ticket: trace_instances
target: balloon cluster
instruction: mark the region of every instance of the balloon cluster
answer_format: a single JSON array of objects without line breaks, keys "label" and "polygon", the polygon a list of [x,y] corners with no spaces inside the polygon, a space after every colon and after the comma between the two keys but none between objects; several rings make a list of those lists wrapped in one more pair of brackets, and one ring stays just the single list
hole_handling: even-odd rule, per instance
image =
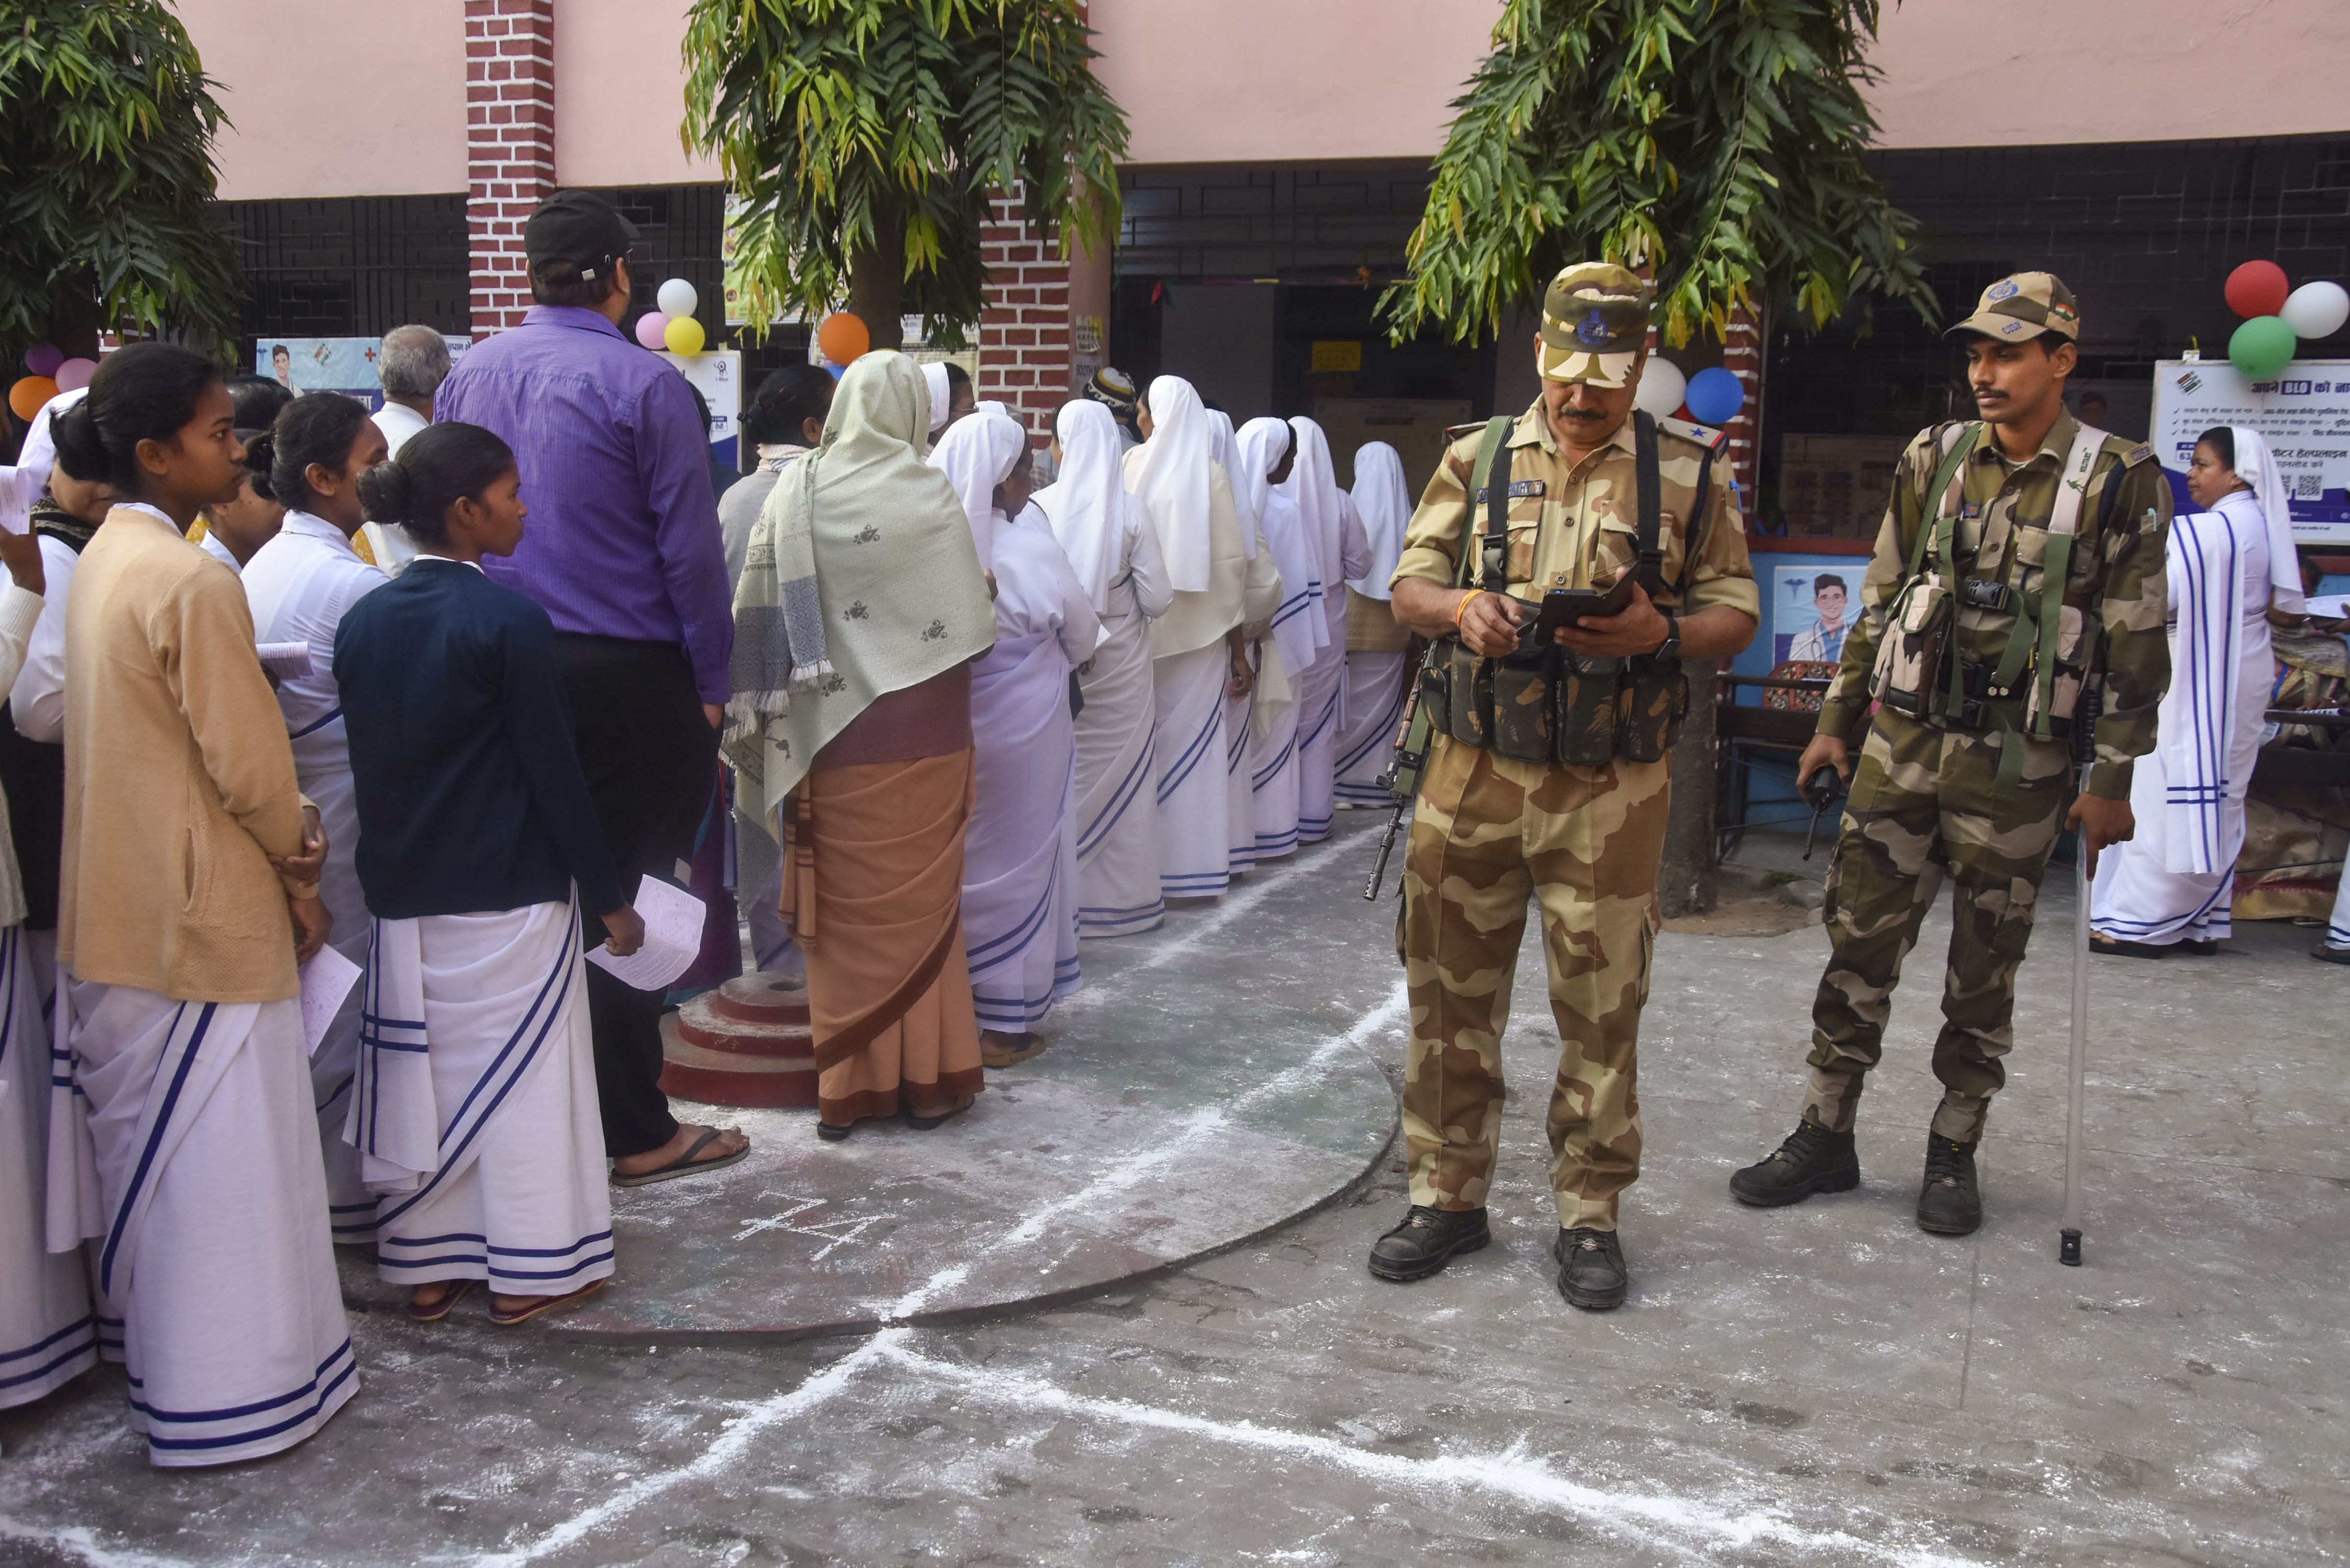
[{"label": "balloon cluster", "polygon": [[2315,281],[2292,289],[2285,272],[2272,261],[2258,260],[2243,263],[2230,273],[2223,287],[2228,305],[2244,319],[2232,334],[2229,345],[2229,360],[2250,380],[2272,379],[2294,358],[2299,341],[2328,337],[2350,322],[2350,292],[2335,282]]},{"label": "balloon cluster", "polygon": [[46,403],[62,392],[87,387],[97,368],[94,360],[79,357],[68,358],[56,346],[45,343],[33,346],[23,358],[28,374],[16,381],[9,389],[8,400],[11,410],[21,420],[29,421]]},{"label": "balloon cluster", "polygon": [[826,369],[836,380],[849,364],[870,349],[870,331],[861,318],[848,312],[836,312],[824,318],[817,329],[816,345]]},{"label": "balloon cluster", "polygon": [[702,353],[706,340],[704,329],[694,314],[699,306],[698,293],[688,280],[673,277],[661,284],[657,294],[657,309],[639,317],[635,330],[638,341],[645,348],[690,357]]},{"label": "balloon cluster", "polygon": [[1689,377],[1670,362],[1652,355],[1645,366],[1635,397],[1636,406],[1659,419],[1683,414],[1698,424],[1719,427],[1735,418],[1744,404],[1746,391],[1735,373],[1723,367],[1706,368]]}]

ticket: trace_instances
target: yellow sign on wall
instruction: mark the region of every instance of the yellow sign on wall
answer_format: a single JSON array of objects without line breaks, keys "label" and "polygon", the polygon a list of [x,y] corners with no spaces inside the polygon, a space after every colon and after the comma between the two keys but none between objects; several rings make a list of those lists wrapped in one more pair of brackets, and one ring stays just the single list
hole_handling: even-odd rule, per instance
[{"label": "yellow sign on wall", "polygon": [[1357,340],[1315,341],[1311,344],[1311,373],[1358,373],[1362,368],[1362,343]]}]

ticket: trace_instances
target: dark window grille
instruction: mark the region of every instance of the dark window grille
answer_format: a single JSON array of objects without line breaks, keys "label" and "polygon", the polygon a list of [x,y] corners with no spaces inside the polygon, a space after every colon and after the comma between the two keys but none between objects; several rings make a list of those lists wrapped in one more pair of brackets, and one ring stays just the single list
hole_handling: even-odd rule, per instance
[{"label": "dark window grille", "polygon": [[437,195],[221,202],[220,209],[238,244],[247,290],[244,327],[249,337],[379,336],[397,326],[417,323],[460,334],[471,328],[470,271],[465,196]]}]

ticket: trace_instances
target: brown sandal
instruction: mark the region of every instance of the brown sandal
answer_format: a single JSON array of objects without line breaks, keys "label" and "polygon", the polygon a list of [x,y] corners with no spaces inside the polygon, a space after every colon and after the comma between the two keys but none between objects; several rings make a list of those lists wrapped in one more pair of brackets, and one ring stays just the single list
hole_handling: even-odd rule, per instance
[{"label": "brown sandal", "polygon": [[406,1314],[411,1321],[421,1324],[436,1323],[446,1318],[459,1302],[482,1282],[468,1278],[440,1282],[447,1286],[441,1297],[430,1306],[419,1308],[411,1297]]},{"label": "brown sandal", "polygon": [[580,1303],[602,1289],[607,1281],[598,1279],[566,1294],[536,1299],[528,1307],[514,1311],[497,1308],[494,1303],[489,1321],[500,1326],[512,1326],[546,1314]]}]

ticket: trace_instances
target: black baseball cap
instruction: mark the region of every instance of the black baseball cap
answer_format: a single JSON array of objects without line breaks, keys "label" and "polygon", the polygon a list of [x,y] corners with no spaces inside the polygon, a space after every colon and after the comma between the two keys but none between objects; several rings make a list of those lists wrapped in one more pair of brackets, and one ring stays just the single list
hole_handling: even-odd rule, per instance
[{"label": "black baseball cap", "polygon": [[611,261],[625,257],[639,234],[635,226],[593,191],[562,190],[541,203],[525,223],[524,237],[527,263],[536,274],[554,265],[576,268],[581,281],[594,281]]}]

